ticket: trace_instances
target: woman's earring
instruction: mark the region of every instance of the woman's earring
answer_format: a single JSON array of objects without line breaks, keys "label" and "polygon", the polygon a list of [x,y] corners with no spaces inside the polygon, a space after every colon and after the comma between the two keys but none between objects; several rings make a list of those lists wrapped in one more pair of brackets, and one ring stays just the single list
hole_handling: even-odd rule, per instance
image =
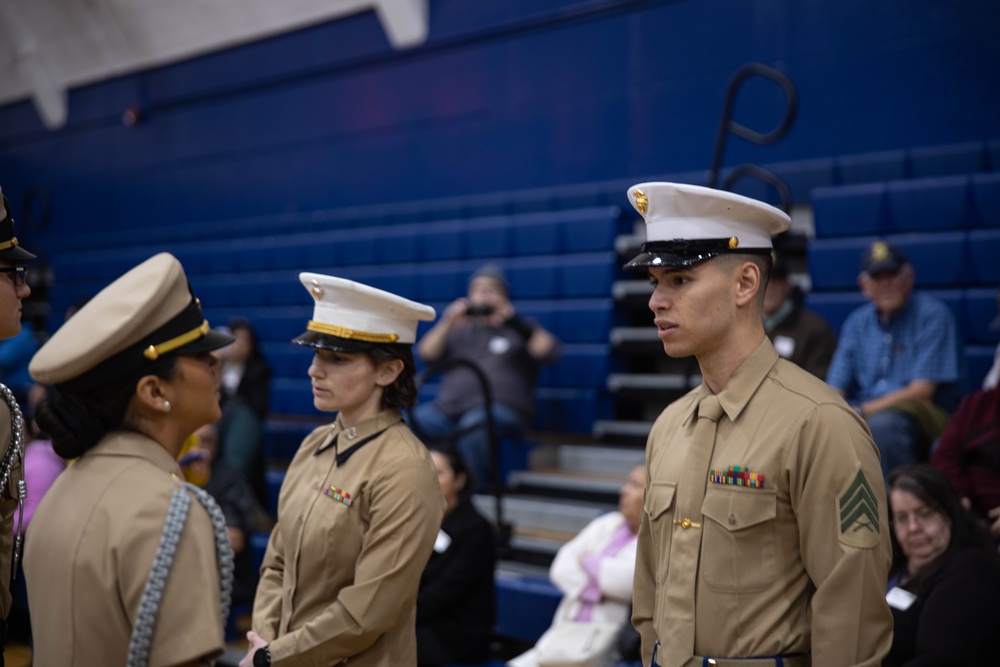
[{"label": "woman's earring", "polygon": [[164,408],[168,411],[170,410],[171,406],[170,402],[168,401],[164,401],[163,404]]}]

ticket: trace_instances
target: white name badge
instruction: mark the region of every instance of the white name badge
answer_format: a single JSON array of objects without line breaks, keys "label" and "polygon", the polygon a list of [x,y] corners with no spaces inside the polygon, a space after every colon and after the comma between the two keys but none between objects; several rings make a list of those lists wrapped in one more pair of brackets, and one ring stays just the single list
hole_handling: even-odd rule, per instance
[{"label": "white name badge", "polygon": [[910,592],[898,587],[894,587],[886,594],[886,600],[889,606],[901,610],[906,610],[916,601],[916,596]]},{"label": "white name badge", "polygon": [[449,547],[453,539],[442,530],[439,530],[434,547],[434,551],[438,553],[444,553]]}]

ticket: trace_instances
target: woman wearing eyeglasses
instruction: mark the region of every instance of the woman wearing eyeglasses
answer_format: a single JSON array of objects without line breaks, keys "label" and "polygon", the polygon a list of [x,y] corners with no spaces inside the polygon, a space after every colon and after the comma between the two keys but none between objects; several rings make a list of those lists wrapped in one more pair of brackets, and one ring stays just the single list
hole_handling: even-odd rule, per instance
[{"label": "woman wearing eyeglasses", "polygon": [[1000,615],[997,611],[997,602],[1000,598],[1000,560],[983,526],[965,509],[944,474],[931,466],[924,464],[897,467],[888,476],[889,501],[894,541],[894,556],[887,597],[894,619],[894,635],[890,653],[883,663],[884,667],[977,664],[994,664],[996,656],[996,639],[1000,634]]},{"label": "woman wearing eyeglasses", "polygon": [[[12,605],[9,585],[13,562],[21,539],[21,527],[14,522],[19,505],[27,494],[23,481],[23,419],[13,395],[4,384],[0,384],[0,665],[3,664],[2,645],[6,630],[6,621]],[[7,200],[0,191],[0,272],[5,274],[0,280],[0,339],[10,339],[21,333],[21,315],[22,301],[30,295],[30,289],[26,283],[26,262],[35,258],[33,254],[20,247],[14,233],[14,222]]]}]

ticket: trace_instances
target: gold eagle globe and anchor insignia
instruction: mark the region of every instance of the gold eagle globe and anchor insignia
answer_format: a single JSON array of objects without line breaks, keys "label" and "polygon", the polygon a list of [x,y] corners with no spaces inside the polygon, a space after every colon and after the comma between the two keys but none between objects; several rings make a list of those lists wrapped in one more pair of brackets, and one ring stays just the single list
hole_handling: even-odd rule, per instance
[{"label": "gold eagle globe and anchor insignia", "polygon": [[872,244],[869,252],[871,260],[875,262],[884,260],[889,257],[889,251],[888,246],[884,241],[879,241]]},{"label": "gold eagle globe and anchor insignia", "polygon": [[634,206],[639,213],[643,215],[648,211],[648,198],[642,190],[637,188],[633,190]]}]

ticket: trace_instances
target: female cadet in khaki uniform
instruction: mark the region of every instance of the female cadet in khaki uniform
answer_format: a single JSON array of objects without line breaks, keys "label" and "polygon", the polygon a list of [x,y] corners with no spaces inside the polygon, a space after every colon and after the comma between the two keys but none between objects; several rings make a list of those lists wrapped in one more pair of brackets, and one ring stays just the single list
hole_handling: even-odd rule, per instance
[{"label": "female cadet in khaki uniform", "polygon": [[[17,555],[21,540],[20,520],[16,526],[14,519],[25,492],[23,468],[23,420],[14,397],[6,386],[0,384],[0,667],[4,664],[2,648],[6,630],[6,620],[12,605],[9,583],[13,572],[16,577]],[[12,338],[21,331],[21,302],[32,293],[26,283],[27,268],[24,263],[36,256],[20,247],[14,233],[14,223],[6,198],[0,193],[0,271],[7,276],[0,279],[0,339]]]},{"label": "female cadet in khaki uniform", "polygon": [[139,665],[164,666],[205,664],[224,650],[223,631],[232,573],[231,555],[220,511],[202,491],[185,486],[176,458],[185,439],[201,425],[219,420],[219,366],[209,351],[231,343],[233,338],[210,330],[177,259],[165,252],[146,261],[105,288],[60,328],[33,358],[28,370],[39,383],[53,385],[35,417],[63,458],[78,458],[52,485],[33,516],[25,557],[28,597],[34,624],[34,664],[40,666]]},{"label": "female cadet in khaki uniform", "polygon": [[420,579],[441,524],[444,506],[430,454],[402,421],[400,410],[413,404],[416,396],[412,350],[418,320],[432,320],[434,309],[352,281],[304,272],[299,278],[315,300],[314,315],[305,332],[292,342],[316,349],[309,371],[315,407],[321,411],[339,413],[334,423],[315,430],[303,441],[289,468],[279,496],[278,521],[266,550],[254,606],[250,651],[240,663],[241,667],[296,665],[328,666],[349,660],[358,667],[416,665],[415,604]]}]

